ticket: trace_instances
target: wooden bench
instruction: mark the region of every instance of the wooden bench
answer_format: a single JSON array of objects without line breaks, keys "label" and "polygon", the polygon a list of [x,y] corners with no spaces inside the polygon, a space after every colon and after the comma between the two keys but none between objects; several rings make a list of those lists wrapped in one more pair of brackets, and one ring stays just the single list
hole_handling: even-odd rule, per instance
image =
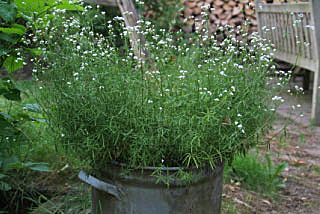
[{"label": "wooden bench", "polygon": [[319,92],[320,80],[319,76],[320,72],[320,0],[313,0],[309,2],[299,3],[266,4],[265,4],[260,0],[256,0],[256,14],[258,25],[259,33],[261,37],[270,40],[275,46],[276,50],[274,53],[275,58],[314,72],[314,77],[312,103],[312,112],[311,116],[312,120],[315,125],[320,125],[320,94]]}]

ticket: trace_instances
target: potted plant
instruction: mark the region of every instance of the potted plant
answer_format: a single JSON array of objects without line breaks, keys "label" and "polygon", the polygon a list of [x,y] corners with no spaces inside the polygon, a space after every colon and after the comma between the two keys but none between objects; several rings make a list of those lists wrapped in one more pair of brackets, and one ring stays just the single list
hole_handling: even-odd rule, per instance
[{"label": "potted plant", "polygon": [[[254,32],[250,37],[239,29],[219,28],[219,32],[226,31],[230,35],[218,42],[215,35],[209,35],[205,28],[199,30],[193,38],[188,38],[181,32],[174,33],[155,29],[149,21],[139,21],[139,26],[135,29],[146,38],[145,47],[148,51],[148,62],[143,62],[135,56],[129,42],[128,33],[119,17],[107,23],[107,33],[103,35],[96,33],[79,18],[56,17],[49,21],[50,30],[40,33],[39,40],[44,39],[44,66],[36,72],[40,86],[39,100],[58,142],[70,152],[75,153],[90,166],[93,177],[81,172],[78,176],[93,186],[93,198],[94,214],[99,210],[105,213],[220,213],[223,168],[225,161],[230,162],[236,154],[243,153],[257,144],[259,138],[268,128],[273,115],[274,101],[279,101],[278,97],[272,99],[272,93],[279,84],[271,87],[268,83],[268,75],[275,69],[271,64],[271,47],[263,43]],[[243,36],[243,40],[237,40],[232,36],[234,32]]]}]

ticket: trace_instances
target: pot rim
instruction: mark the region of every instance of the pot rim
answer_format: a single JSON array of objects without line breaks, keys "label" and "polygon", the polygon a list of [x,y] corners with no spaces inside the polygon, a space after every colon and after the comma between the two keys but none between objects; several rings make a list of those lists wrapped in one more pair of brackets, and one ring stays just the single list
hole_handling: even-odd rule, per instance
[{"label": "pot rim", "polygon": [[[109,163],[112,165],[128,168],[134,169],[137,170],[148,170],[153,171],[157,170],[166,171],[177,171],[181,169],[183,170],[187,169],[188,170],[195,170],[204,169],[208,167],[195,167],[195,166],[187,168],[183,167],[153,167],[149,166],[139,167],[130,166],[124,163],[122,163],[115,161],[110,161]],[[222,161],[217,161],[214,168],[224,166],[224,162]]]}]

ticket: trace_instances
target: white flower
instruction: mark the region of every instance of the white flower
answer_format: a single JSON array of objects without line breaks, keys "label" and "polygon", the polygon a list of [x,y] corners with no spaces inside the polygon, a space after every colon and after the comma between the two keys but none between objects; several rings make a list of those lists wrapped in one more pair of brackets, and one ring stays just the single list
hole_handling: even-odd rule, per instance
[{"label": "white flower", "polygon": [[71,82],[67,82],[67,85],[71,85]]},{"label": "white flower", "polygon": [[153,103],[153,101],[152,100],[148,100],[148,103]]},{"label": "white flower", "polygon": [[227,75],[223,72],[225,71],[221,71],[220,73],[222,76],[226,76]]},{"label": "white flower", "polygon": [[162,45],[167,43],[166,42],[162,40],[161,39],[158,43],[158,45]]},{"label": "white flower", "polygon": [[216,98],[213,100],[218,101],[219,101],[219,98]]},{"label": "white flower", "polygon": [[63,133],[62,132],[61,137],[64,137],[66,135]]}]

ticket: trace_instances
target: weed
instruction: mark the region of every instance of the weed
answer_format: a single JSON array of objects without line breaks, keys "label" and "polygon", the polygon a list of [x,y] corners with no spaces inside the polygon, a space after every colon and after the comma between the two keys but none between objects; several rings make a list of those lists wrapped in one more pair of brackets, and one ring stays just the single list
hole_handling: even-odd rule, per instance
[{"label": "weed", "polygon": [[37,208],[33,209],[32,214],[37,214],[41,213],[42,214],[81,214],[88,213],[91,209],[91,197],[87,188],[87,186],[81,184],[81,185],[76,184],[71,188],[75,189],[66,194],[56,196],[50,199],[43,195],[38,198],[40,199],[34,201],[38,206]]},{"label": "weed", "polygon": [[235,180],[239,182],[246,188],[250,190],[256,191],[265,195],[270,196],[275,196],[275,194],[279,189],[279,187],[285,187],[281,180],[279,176],[284,169],[287,165],[287,163],[282,163],[278,165],[274,165],[271,161],[269,155],[265,155],[266,162],[262,161],[257,154],[250,153],[246,156],[240,156],[236,157],[231,166],[227,166],[225,172],[225,176],[227,179],[231,179]]}]

